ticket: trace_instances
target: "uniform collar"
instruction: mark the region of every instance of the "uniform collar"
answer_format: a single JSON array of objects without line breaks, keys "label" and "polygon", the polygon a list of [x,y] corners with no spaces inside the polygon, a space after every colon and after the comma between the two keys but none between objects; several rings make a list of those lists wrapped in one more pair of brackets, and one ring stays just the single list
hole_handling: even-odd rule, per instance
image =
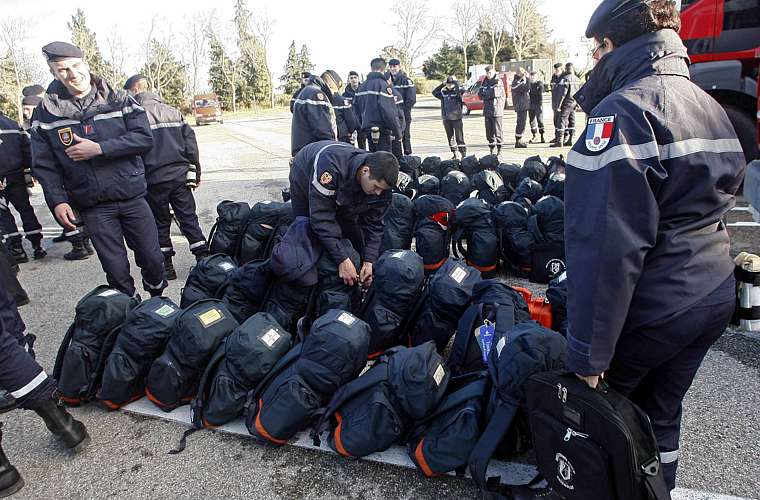
[{"label": "uniform collar", "polygon": [[89,107],[94,103],[113,102],[119,99],[123,94],[111,88],[105,80],[94,75],[91,75],[91,90],[89,94],[81,99],[77,99],[72,96],[61,82],[54,80],[49,86],[40,106],[53,115],[78,119],[81,119]]},{"label": "uniform collar", "polygon": [[689,79],[688,63],[689,61],[686,49],[675,31],[668,29],[643,35],[625,44],[603,57],[592,71],[590,78],[574,97],[587,115],[607,96],[633,82],[654,74],[682,76]]},{"label": "uniform collar", "polygon": [[371,72],[367,75],[367,80],[374,79],[380,79],[385,80],[385,77],[383,73],[379,72],[373,72],[375,71]]},{"label": "uniform collar", "polygon": [[155,102],[162,103],[164,102],[159,95],[150,91],[146,91],[141,93],[134,96],[136,101],[141,104],[144,102]]}]

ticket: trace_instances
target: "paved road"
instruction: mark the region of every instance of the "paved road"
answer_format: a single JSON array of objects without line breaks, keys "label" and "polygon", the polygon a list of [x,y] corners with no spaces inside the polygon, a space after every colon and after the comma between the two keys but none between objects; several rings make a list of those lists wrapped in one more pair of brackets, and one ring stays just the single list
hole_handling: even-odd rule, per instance
[{"label": "paved road", "polygon": [[[167,455],[184,429],[177,424],[88,406],[72,411],[89,426],[94,441],[85,453],[72,457],[53,442],[36,416],[25,411],[4,415],[4,448],[28,482],[18,498],[146,498],[177,497],[216,498],[224,497],[279,498],[413,498],[417,499],[474,498],[477,494],[468,481],[452,478],[424,479],[415,472],[393,466],[340,459],[328,454],[292,448],[272,449],[238,437],[207,431],[194,435],[186,452],[175,456]],[[711,349],[686,401],[679,488],[760,498],[760,377],[760,337],[730,331]],[[275,199],[286,182],[289,146],[289,114],[196,128],[201,147],[205,182],[197,194],[202,225],[208,230],[215,219],[215,204],[222,199],[249,200]],[[21,278],[33,301],[21,310],[29,330],[39,336],[37,355],[45,367],[52,367],[58,343],[71,320],[76,300],[105,279],[96,259],[71,263],[61,260],[67,245],[53,245],[48,238],[49,258],[23,265]],[[413,136],[417,154],[448,156],[445,138],[435,101],[422,100],[413,120]],[[167,291],[176,301],[193,260],[180,236],[175,237],[177,251],[176,266],[180,277]],[[465,119],[465,137],[476,146],[469,150],[478,155],[485,154],[482,117],[479,113]],[[738,247],[758,250],[758,228],[731,229]],[[504,149],[506,160],[520,160],[534,153],[546,157],[556,152],[543,145],[524,150]],[[57,232],[38,192],[33,197],[48,237]],[[735,212],[730,220],[749,221],[748,213]],[[504,130],[513,131],[514,118],[506,117]],[[688,498],[711,498],[697,494]]]}]

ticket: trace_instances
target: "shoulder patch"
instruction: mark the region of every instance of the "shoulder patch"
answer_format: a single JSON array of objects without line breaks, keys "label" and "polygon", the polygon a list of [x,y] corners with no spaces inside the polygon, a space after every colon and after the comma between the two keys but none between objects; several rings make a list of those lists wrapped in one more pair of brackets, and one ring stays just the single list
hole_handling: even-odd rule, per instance
[{"label": "shoulder patch", "polygon": [[333,178],[332,174],[330,172],[326,171],[325,170],[320,177],[320,183],[325,186],[327,186],[332,182]]},{"label": "shoulder patch", "polygon": [[317,99],[320,100],[324,100],[325,98],[324,94],[320,92],[319,91],[316,95]]},{"label": "shoulder patch", "polygon": [[613,135],[615,124],[615,116],[606,116],[602,117],[593,117],[588,119],[585,142],[587,149],[592,152],[597,152],[601,151],[607,147]]},{"label": "shoulder patch", "polygon": [[393,89],[390,87],[389,87],[386,89],[388,94],[393,95]]}]

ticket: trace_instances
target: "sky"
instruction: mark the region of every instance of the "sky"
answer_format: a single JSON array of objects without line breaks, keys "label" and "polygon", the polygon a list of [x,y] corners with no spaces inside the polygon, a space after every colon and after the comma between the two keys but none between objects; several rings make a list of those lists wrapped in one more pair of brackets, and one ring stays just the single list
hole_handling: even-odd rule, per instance
[{"label": "sky", "polygon": [[[391,12],[392,1],[376,2],[371,6],[366,2],[328,2],[296,0],[247,0],[248,9],[255,13],[265,11],[274,22],[273,33],[268,48],[268,61],[276,79],[281,75],[291,41],[295,40],[296,46],[307,45],[316,70],[334,69],[345,78],[350,70],[367,73],[369,61],[394,40]],[[71,39],[66,24],[78,7],[85,12],[89,28],[95,32],[102,52],[106,52],[107,38],[117,31],[125,45],[125,68],[129,74],[138,71],[141,64],[140,45],[144,42],[153,16],[157,18],[161,36],[171,36],[177,51],[184,46],[185,21],[195,15],[213,10],[218,27],[230,30],[235,0],[131,0],[122,4],[101,0],[0,0],[3,16],[26,18],[32,26],[26,48],[33,55],[39,54],[40,65],[45,64],[39,48],[50,41]],[[600,0],[540,0],[540,10],[548,17],[553,39],[562,40],[575,63],[584,62],[587,50],[581,43],[587,21]],[[450,16],[446,8],[449,0],[427,0],[438,17]],[[431,52],[440,46],[442,39],[430,42]]]}]

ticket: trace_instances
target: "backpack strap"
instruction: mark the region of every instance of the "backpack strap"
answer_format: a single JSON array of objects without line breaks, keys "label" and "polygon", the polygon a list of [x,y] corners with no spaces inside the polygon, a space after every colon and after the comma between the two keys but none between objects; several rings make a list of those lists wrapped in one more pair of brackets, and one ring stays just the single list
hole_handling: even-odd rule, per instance
[{"label": "backpack strap", "polygon": [[458,228],[454,233],[452,237],[451,244],[451,248],[453,256],[457,258],[464,258],[466,252],[464,248],[463,242],[465,241],[465,232],[463,228]]},{"label": "backpack strap", "polygon": [[201,377],[198,387],[198,392],[191,402],[191,427],[199,429],[205,427],[204,422],[203,411],[208,398],[213,380],[219,364],[223,361],[225,354],[226,338],[219,346],[209,362]]},{"label": "backpack strap", "polygon": [[88,388],[86,396],[88,401],[94,398],[96,393],[99,389],[99,387],[108,357],[109,357],[115,343],[116,337],[121,333],[121,324],[108,332],[104,340],[96,363],[94,376]]},{"label": "backpack strap", "polygon": [[320,434],[329,430],[331,416],[335,414],[342,405],[357,395],[387,380],[389,376],[388,360],[387,356],[383,356],[378,363],[364,374],[350,383],[340,387],[333,396],[328,404],[320,413],[320,415],[310,434],[315,446],[320,446],[321,443]]},{"label": "backpack strap", "polygon": [[409,313],[403,321],[399,330],[399,338],[407,337],[407,343],[410,347],[412,342],[410,329],[415,323],[429,295],[429,289],[428,287],[431,276],[425,278],[422,290]]},{"label": "backpack strap", "polygon": [[60,382],[63,366],[63,362],[64,358],[72,339],[75,327],[75,322],[72,322],[62,340],[57,353],[54,366],[53,377],[57,382]]},{"label": "backpack strap", "polygon": [[209,248],[218,230],[219,222],[219,217],[217,217],[209,232],[207,242],[208,240]]},{"label": "backpack strap", "polygon": [[460,319],[452,345],[450,354],[448,360],[448,365],[452,372],[457,374],[461,371],[463,362],[466,358],[470,336],[473,335],[473,329],[475,324],[478,320],[482,320],[482,316],[483,304],[474,305],[469,306]]},{"label": "backpack strap", "polygon": [[469,458],[469,468],[473,479],[482,492],[497,492],[493,480],[486,481],[486,473],[488,465],[492,456],[508,430],[518,410],[518,404],[511,402],[501,402],[496,408],[479,440],[477,442]]}]

